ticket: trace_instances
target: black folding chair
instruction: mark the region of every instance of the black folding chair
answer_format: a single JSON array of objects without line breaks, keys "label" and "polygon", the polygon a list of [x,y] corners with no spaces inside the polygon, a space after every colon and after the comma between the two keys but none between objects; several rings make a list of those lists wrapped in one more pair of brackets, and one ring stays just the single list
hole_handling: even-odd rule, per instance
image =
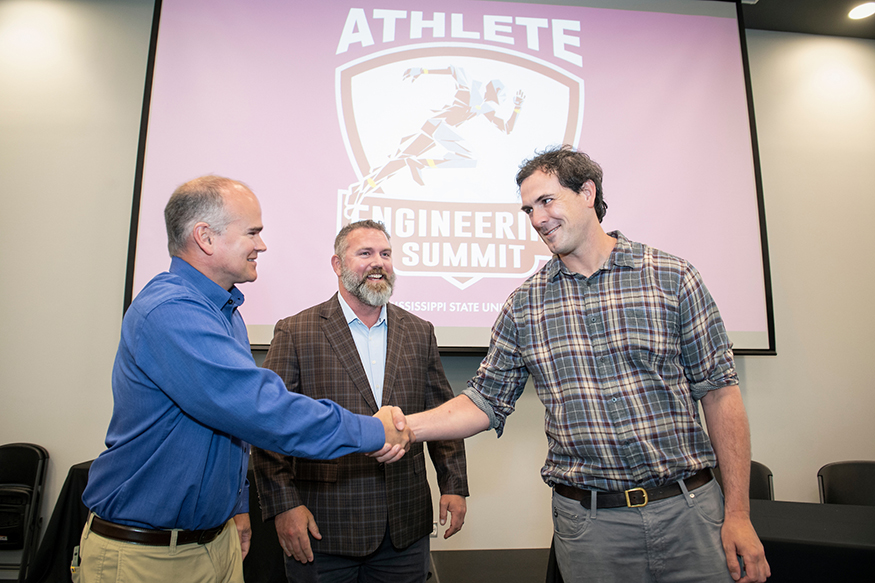
[{"label": "black folding chair", "polygon": [[0,571],[17,571],[17,582],[22,583],[26,578],[32,555],[38,541],[38,532],[40,521],[40,506],[48,459],[48,452],[42,446],[26,443],[14,443],[0,446]]},{"label": "black folding chair", "polygon": [[826,464],[818,472],[818,484],[821,503],[832,504],[844,504],[870,506],[875,506],[875,461],[843,461]]}]

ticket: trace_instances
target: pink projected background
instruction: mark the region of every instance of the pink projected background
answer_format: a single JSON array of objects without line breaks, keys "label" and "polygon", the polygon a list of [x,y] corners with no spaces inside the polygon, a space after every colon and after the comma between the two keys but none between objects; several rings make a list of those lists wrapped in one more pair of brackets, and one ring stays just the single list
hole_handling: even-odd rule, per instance
[{"label": "pink projected background", "polygon": [[248,300],[241,311],[252,330],[272,326],[276,321],[330,297],[338,285],[329,263],[335,232],[347,221],[372,217],[388,223],[392,237],[398,282],[393,301],[435,323],[443,346],[484,346],[486,334],[506,296],[549,257],[522,214],[514,178],[519,162],[548,146],[571,143],[587,152],[605,168],[606,228],[689,259],[703,274],[738,348],[768,348],[765,286],[751,140],[737,22],[731,4],[728,17],[494,2],[430,1],[343,2],[163,0],[148,122],[133,292],[169,266],[162,212],[170,193],[182,182],[209,172],[245,181],[261,199],[268,252],[259,259],[259,280],[241,287]]}]

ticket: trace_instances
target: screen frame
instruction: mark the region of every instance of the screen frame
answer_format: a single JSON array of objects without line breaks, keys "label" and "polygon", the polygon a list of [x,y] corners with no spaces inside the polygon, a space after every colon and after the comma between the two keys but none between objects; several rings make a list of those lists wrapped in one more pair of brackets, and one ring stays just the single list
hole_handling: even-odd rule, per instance
[{"label": "screen frame", "polygon": [[[762,258],[765,311],[768,344],[767,348],[735,348],[734,353],[738,355],[776,356],[774,309],[764,196],[749,61],[741,2],[737,0],[710,0],[720,2],[729,2],[735,5],[750,130],[751,148]],[[153,78],[163,0],[155,0],[143,99],[131,213],[123,310],[127,310],[133,300],[134,280],[141,197],[142,192]],[[488,349],[488,333],[484,343],[473,345],[463,345],[452,343],[440,344],[442,336],[440,327],[436,327],[441,354],[457,356],[484,356]],[[577,6],[577,2],[569,1],[510,0],[535,4],[547,4]],[[266,351],[270,343],[257,340],[250,345],[253,351]]]}]

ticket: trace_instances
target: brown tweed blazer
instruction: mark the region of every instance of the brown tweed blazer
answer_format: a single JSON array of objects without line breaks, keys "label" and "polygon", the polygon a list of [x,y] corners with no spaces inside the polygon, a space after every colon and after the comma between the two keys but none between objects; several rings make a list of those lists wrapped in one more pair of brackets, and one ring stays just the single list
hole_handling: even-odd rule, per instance
[{"label": "brown tweed blazer", "polygon": [[[416,442],[399,462],[384,465],[363,454],[351,454],[335,460],[321,461],[293,458],[253,448],[253,458],[261,509],[265,520],[303,503],[313,514],[323,539],[311,539],[314,551],[360,557],[376,550],[388,528],[394,547],[404,548],[431,532],[434,517],[427,479],[423,444]],[[330,399],[353,412],[372,416],[378,409],[349,328],[336,295],[329,300],[277,323],[264,366],[278,372],[289,390],[320,399]],[[387,351],[382,405],[396,405],[406,413],[415,413],[435,407],[454,396],[444,375],[432,324],[390,303],[387,307]],[[462,441],[432,442],[427,444],[442,494],[468,495],[464,446]]]}]

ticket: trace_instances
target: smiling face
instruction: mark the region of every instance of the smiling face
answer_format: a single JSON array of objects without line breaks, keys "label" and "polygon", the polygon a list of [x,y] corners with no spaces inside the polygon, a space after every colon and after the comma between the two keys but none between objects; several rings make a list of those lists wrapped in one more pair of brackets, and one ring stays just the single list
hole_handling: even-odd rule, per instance
[{"label": "smiling face", "polygon": [[391,246],[384,233],[376,229],[360,228],[347,233],[346,250],[342,258],[335,255],[332,259],[332,264],[343,288],[356,299],[367,306],[378,307],[388,303],[393,291],[395,276],[392,263]]},{"label": "smiling face", "polygon": [[255,281],[257,277],[257,265],[256,260],[259,253],[267,250],[260,234],[263,229],[260,206],[254,194],[240,187],[226,192],[224,201],[226,211],[230,220],[222,233],[210,232],[213,249],[211,279],[226,289],[230,289],[234,284]]},{"label": "smiling face", "polygon": [[586,181],[579,193],[562,186],[555,174],[550,174],[537,170],[524,180],[520,186],[522,209],[529,217],[532,224],[552,252],[561,258],[584,255],[591,237],[598,222],[593,206],[595,195],[595,184],[591,181]]}]

